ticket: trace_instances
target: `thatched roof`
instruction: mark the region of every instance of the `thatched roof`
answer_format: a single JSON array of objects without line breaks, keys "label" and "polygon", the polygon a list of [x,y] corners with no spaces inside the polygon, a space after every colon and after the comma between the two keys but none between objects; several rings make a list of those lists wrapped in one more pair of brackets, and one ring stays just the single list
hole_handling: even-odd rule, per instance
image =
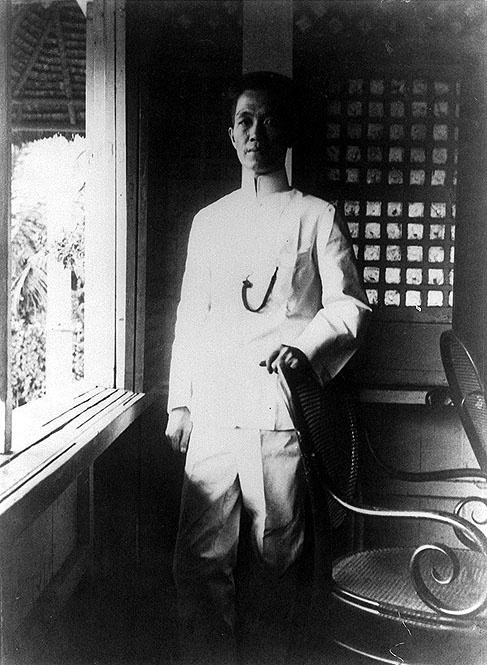
[{"label": "thatched roof", "polygon": [[11,116],[14,142],[19,142],[33,138],[60,133],[70,135],[85,132],[86,23],[86,19],[76,0],[64,0],[49,2],[44,1],[14,4],[12,10],[11,97],[12,103]]}]

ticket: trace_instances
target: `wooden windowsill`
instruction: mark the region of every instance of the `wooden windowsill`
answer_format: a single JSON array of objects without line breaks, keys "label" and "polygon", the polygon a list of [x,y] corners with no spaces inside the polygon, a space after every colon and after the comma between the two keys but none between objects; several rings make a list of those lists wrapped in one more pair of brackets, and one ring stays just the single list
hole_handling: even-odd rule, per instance
[{"label": "wooden windowsill", "polygon": [[84,470],[89,467],[152,402],[152,396],[123,390],[94,388],[74,397],[55,400],[42,399],[33,404],[15,410],[13,421],[13,445],[11,454],[0,456],[0,527],[3,542],[8,542],[7,533],[12,536],[19,533],[45,509]]},{"label": "wooden windowsill", "polygon": [[129,391],[103,388],[87,384],[82,383],[71,386],[63,390],[62,394],[40,398],[13,410],[12,421],[13,430],[12,435],[12,453],[0,457],[0,468],[10,463],[14,458],[20,454],[24,455],[27,450],[36,448],[41,442],[50,438],[58,432],[62,432],[61,436],[65,437],[68,431],[80,430],[92,418],[96,418],[98,414],[101,416],[112,408],[119,406],[121,402],[135,395]]}]

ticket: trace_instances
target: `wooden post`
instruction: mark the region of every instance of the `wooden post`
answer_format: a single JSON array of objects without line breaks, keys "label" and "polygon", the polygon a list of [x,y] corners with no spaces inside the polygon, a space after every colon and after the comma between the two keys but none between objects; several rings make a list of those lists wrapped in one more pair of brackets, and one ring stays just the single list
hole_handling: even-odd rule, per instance
[{"label": "wooden post", "polygon": [[10,2],[0,2],[0,61],[2,65],[0,69],[0,435],[2,439],[1,445],[3,453],[9,453],[11,449],[11,412],[10,369],[10,291],[11,285],[10,216],[11,180],[11,153],[10,124],[9,63],[10,41],[9,27],[10,19]]},{"label": "wooden post", "polygon": [[85,378],[100,385],[122,387],[124,376],[124,355],[125,341],[125,321],[126,277],[125,273],[126,247],[125,129],[124,109],[125,97],[124,87],[125,67],[123,51],[124,39],[124,0],[99,0],[88,4],[87,29],[87,51],[86,132],[89,149],[89,174],[87,180],[87,221],[85,235],[85,285],[86,299],[85,322]]},{"label": "wooden post", "polygon": [[485,81],[487,61],[487,55],[479,53],[478,57],[465,64],[465,70],[469,72],[462,81],[461,96],[461,112],[455,248],[455,273],[453,315],[453,329],[464,342],[473,356],[485,384],[487,384],[487,228],[486,220],[487,204],[487,114],[487,86]]},{"label": "wooden post", "polygon": [[114,321],[115,311],[115,246],[114,185],[113,107],[114,85],[108,71],[110,67],[110,51],[113,47],[113,30],[106,12],[104,0],[88,5],[87,28],[86,135],[89,148],[89,159],[86,192],[85,259],[85,377],[90,381],[106,387],[114,385],[115,357]]},{"label": "wooden post", "polygon": [[127,26],[127,48],[130,55],[126,62],[127,80],[126,101],[128,129],[126,146],[127,166],[127,247],[131,249],[127,254],[127,273],[125,387],[127,389],[139,392],[143,390],[144,378],[145,296],[145,261],[147,241],[147,197],[148,163],[148,96],[147,75],[141,62],[141,47],[130,28],[130,21]]},{"label": "wooden post", "polygon": [[[9,21],[10,17],[9,2],[0,2],[0,61],[3,65],[0,69],[0,423],[1,451],[7,455],[11,449],[11,415],[10,392],[10,269],[11,264],[10,249],[10,207],[11,185],[11,155],[9,105],[9,52],[10,48]],[[5,587],[3,552],[0,561],[0,662],[5,662],[4,627],[5,612],[4,585]]]},{"label": "wooden post", "polygon": [[126,74],[125,51],[125,4],[116,0],[110,0],[113,4],[114,28],[114,61],[113,65],[115,97],[114,102],[114,113],[115,133],[114,137],[115,157],[115,212],[116,234],[116,318],[115,323],[116,359],[115,388],[125,388],[125,373],[127,338],[127,236],[127,206],[126,141],[126,103],[125,84]]}]

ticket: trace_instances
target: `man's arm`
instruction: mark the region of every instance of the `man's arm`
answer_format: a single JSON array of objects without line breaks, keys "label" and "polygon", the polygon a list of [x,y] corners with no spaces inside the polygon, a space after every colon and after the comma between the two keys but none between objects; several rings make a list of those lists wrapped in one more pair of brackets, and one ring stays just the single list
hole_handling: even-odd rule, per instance
[{"label": "man's arm", "polygon": [[209,261],[211,246],[203,216],[199,213],[194,220],[190,235],[185,269],[178,308],[171,362],[168,403],[168,420],[166,434],[174,450],[184,453],[187,449],[192,428],[191,413],[192,379],[195,365],[198,361],[198,335],[194,331],[200,331],[206,319],[210,306],[210,275]]},{"label": "man's arm", "polygon": [[186,407],[173,408],[169,413],[165,436],[169,439],[172,448],[175,452],[186,453],[189,443],[192,427],[191,415],[189,409]]},{"label": "man's arm", "polygon": [[[314,370],[323,383],[334,377],[344,366],[352,356],[361,342],[371,311],[361,284],[348,232],[331,205],[323,213],[318,222],[315,249],[315,255],[322,285],[322,307],[299,336],[295,339],[288,342],[291,347],[296,347],[306,356]],[[333,215],[333,221],[330,227],[327,215]]]},{"label": "man's arm", "polygon": [[279,368],[285,365],[294,370],[304,371],[308,369],[312,371],[311,365],[303,352],[296,348],[285,345],[282,345],[273,351],[266,360],[260,364],[265,365],[269,373],[277,373]]}]

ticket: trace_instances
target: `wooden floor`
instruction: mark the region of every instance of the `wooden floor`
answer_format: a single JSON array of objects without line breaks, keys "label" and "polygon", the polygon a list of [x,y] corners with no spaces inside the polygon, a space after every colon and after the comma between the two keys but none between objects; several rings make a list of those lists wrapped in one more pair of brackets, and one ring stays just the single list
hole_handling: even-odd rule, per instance
[{"label": "wooden floor", "polygon": [[[47,636],[30,645],[29,653],[7,665],[184,665],[179,661],[177,645],[176,595],[171,573],[170,553],[164,552],[160,555],[155,555],[141,566],[109,571],[105,565],[104,575],[92,583],[86,578],[68,604],[53,623]],[[272,645],[260,643],[258,634],[249,636],[252,654],[243,657],[241,665],[362,665],[352,656],[333,652],[328,648],[317,658],[288,656],[282,649],[274,649]],[[279,616],[273,615],[264,638],[282,640],[282,630],[279,626]]]},{"label": "wooden floor", "polygon": [[129,567],[110,572],[106,570],[93,580],[84,579],[74,595],[40,640],[30,640],[28,652],[9,665],[169,665],[177,662],[175,592],[170,573],[170,562],[164,552],[159,561],[146,562],[142,567]]}]

